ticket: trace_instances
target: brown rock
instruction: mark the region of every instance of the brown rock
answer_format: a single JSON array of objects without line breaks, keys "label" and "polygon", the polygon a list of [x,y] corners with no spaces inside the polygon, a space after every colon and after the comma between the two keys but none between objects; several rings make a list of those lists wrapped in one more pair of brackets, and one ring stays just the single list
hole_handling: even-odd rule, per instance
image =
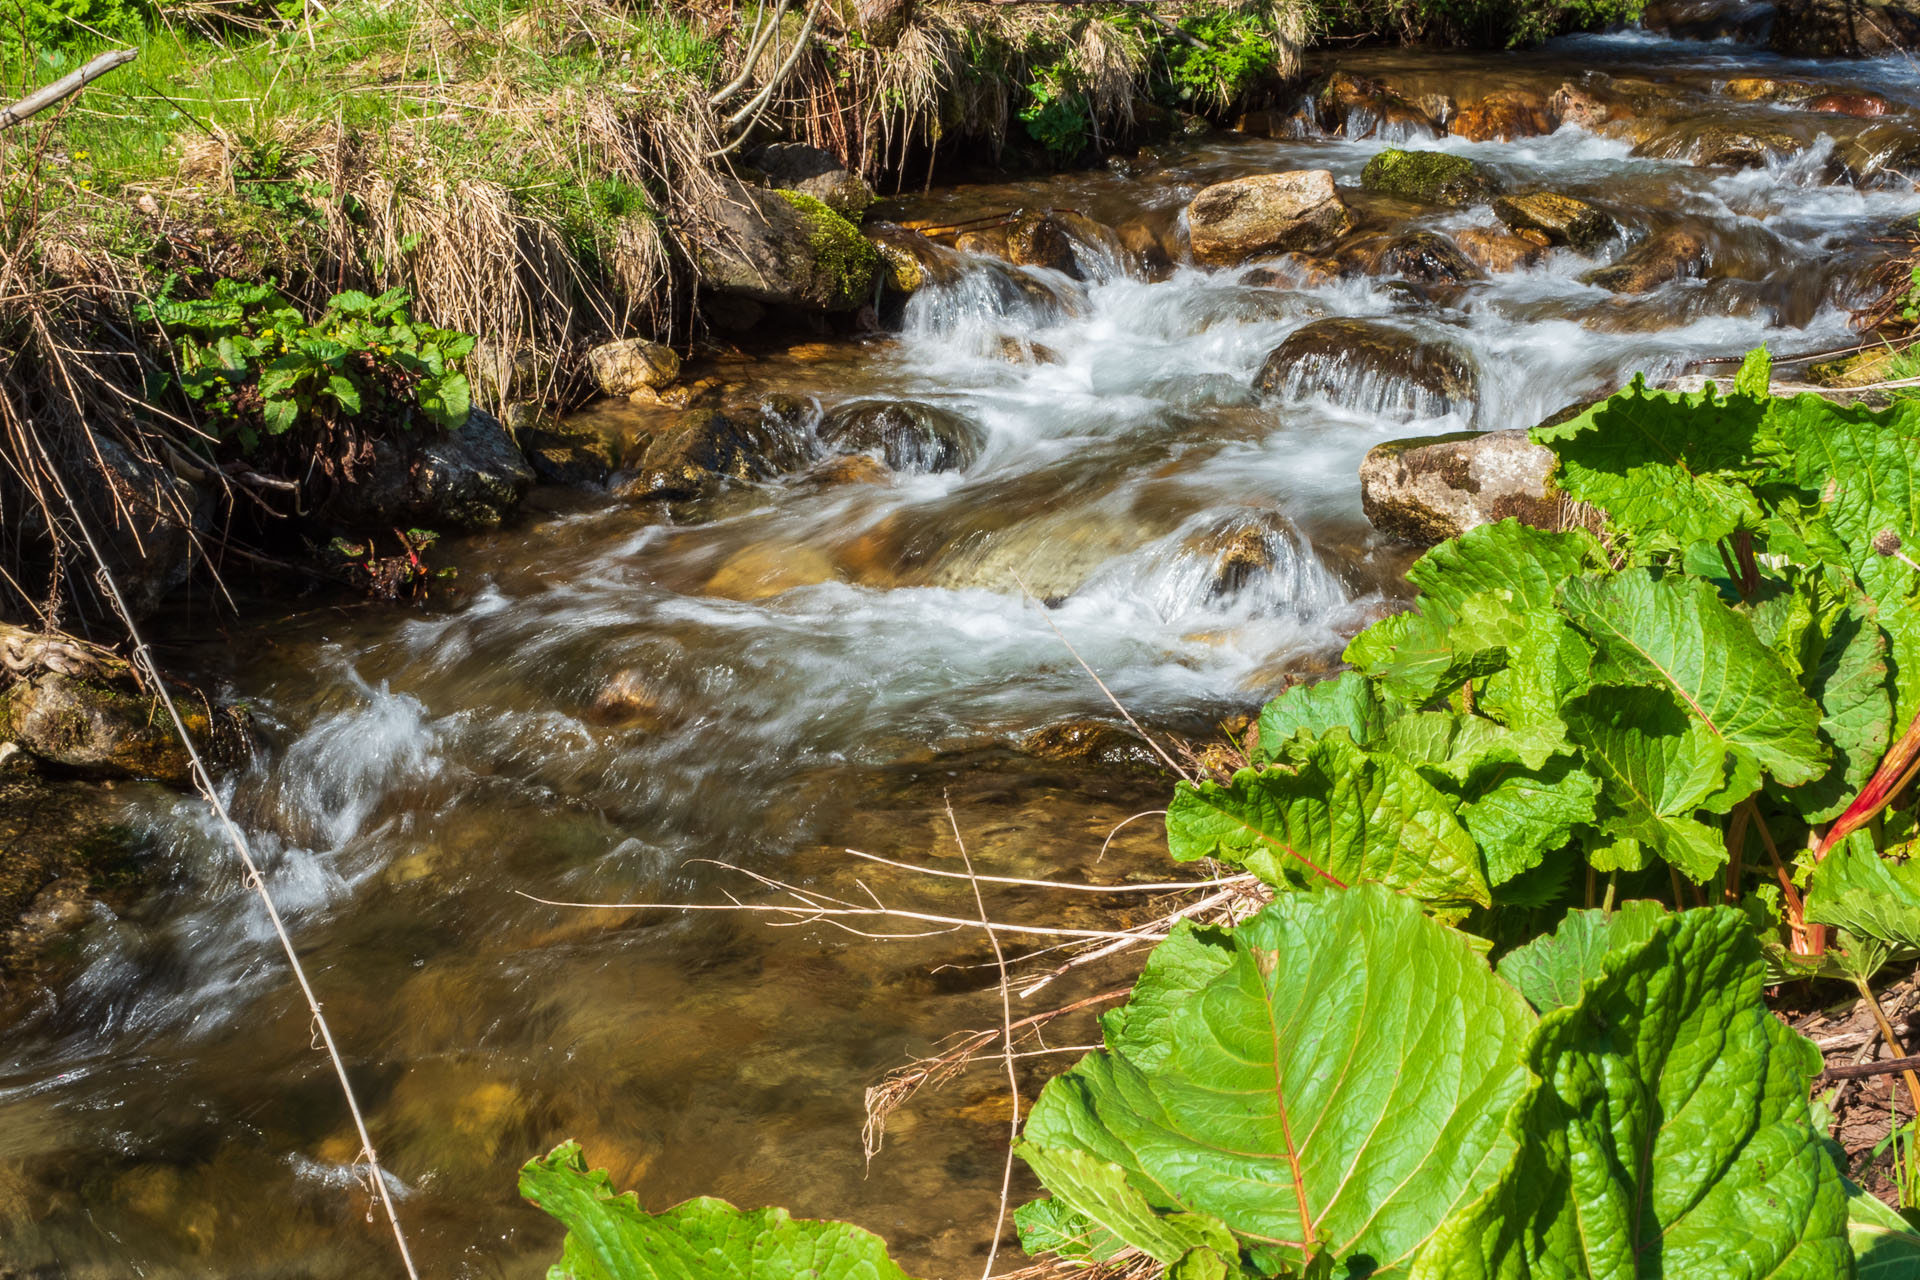
[{"label": "brown rock", "polygon": [[1370,451],[1360,467],[1363,510],[1380,532],[1420,545],[1433,545],[1478,526],[1511,517],[1540,528],[1560,528],[1561,499],[1550,491],[1548,480],[1556,461],[1552,451],[1531,442],[1525,429],[1512,429],[1479,434],[1467,432],[1382,443]]},{"label": "brown rock", "polygon": [[1535,192],[1523,195],[1496,197],[1493,203],[1494,212],[1511,228],[1522,235],[1530,231],[1544,235],[1550,243],[1566,244],[1578,250],[1589,250],[1614,232],[1616,226],[1610,216],[1581,200],[1549,192]]},{"label": "brown rock", "polygon": [[1257,254],[1322,249],[1352,228],[1354,218],[1337,193],[1330,171],[1304,170],[1232,180],[1202,189],[1188,206],[1189,238],[1195,260],[1216,266],[1237,263]]},{"label": "brown rock", "polygon": [[1160,763],[1154,752],[1136,735],[1121,727],[1103,721],[1084,719],[1063,722],[1032,731],[1020,739],[1019,746],[1023,752],[1046,760],[1061,761],[1084,761],[1105,766],[1133,766],[1156,767]]},{"label": "brown rock", "polygon": [[1552,120],[1558,124],[1571,124],[1578,128],[1591,132],[1608,119],[1612,113],[1609,106],[1587,91],[1567,81],[1548,98],[1547,109]]},{"label": "brown rock", "polygon": [[1741,101],[1793,102],[1806,99],[1818,93],[1816,86],[1803,81],[1754,76],[1731,78],[1722,85],[1721,91],[1725,96]]},{"label": "brown rock", "polygon": [[1170,270],[1179,253],[1170,228],[1158,219],[1143,216],[1131,219],[1115,228],[1115,233],[1124,254],[1150,278],[1155,278]]},{"label": "brown rock", "polygon": [[1316,121],[1324,131],[1358,139],[1383,134],[1390,136],[1437,136],[1440,131],[1431,117],[1412,103],[1392,92],[1384,83],[1343,72],[1335,72],[1326,78],[1310,95]]},{"label": "brown rock", "polygon": [[1498,228],[1484,227],[1470,227],[1454,232],[1453,239],[1459,250],[1470,260],[1484,271],[1494,274],[1515,271],[1535,266],[1546,258],[1545,246]]},{"label": "brown rock", "polygon": [[1683,228],[1666,228],[1655,232],[1613,264],[1587,273],[1581,279],[1616,293],[1644,293],[1664,283],[1697,275],[1705,263],[1707,244],[1699,234]]},{"label": "brown rock", "polygon": [[1450,133],[1472,141],[1509,140],[1542,135],[1551,131],[1552,123],[1545,101],[1537,94],[1525,91],[1505,90],[1495,92],[1476,102],[1461,107],[1449,125]]},{"label": "brown rock", "polygon": [[1817,97],[1806,103],[1804,109],[1812,112],[1843,115],[1861,118],[1879,117],[1888,114],[1892,105],[1880,95],[1868,93],[1829,93]]},{"label": "brown rock", "polygon": [[1482,270],[1447,237],[1428,231],[1413,231],[1394,239],[1380,256],[1379,269],[1419,283],[1432,284],[1457,284],[1482,278]]},{"label": "brown rock", "polygon": [[759,543],[743,548],[727,558],[704,586],[704,594],[744,602],[757,601],[774,597],[796,588],[835,580],[838,576],[832,561],[818,549],[801,544]]},{"label": "brown rock", "polygon": [[1775,5],[1769,42],[1774,51],[1798,57],[1870,57],[1920,48],[1920,5],[1913,0],[1781,0]]},{"label": "brown rock", "polygon": [[896,472],[935,472],[964,469],[974,461],[986,445],[985,432],[971,420],[938,406],[907,400],[865,400],[842,405],[827,413],[817,432],[821,443],[836,452],[877,454]]},{"label": "brown rock", "polygon": [[972,229],[959,233],[955,240],[955,249],[962,253],[1003,258],[1008,258],[1009,227],[1003,224]]},{"label": "brown rock", "polygon": [[894,474],[881,461],[867,454],[847,454],[826,459],[808,473],[809,478],[822,485],[833,486],[849,484],[890,484]]},{"label": "brown rock", "polygon": [[1434,416],[1450,412],[1471,412],[1477,391],[1477,372],[1469,356],[1450,344],[1418,338],[1403,327],[1385,322],[1347,316],[1315,321],[1293,332],[1269,354],[1254,385],[1261,392],[1291,400],[1319,397],[1348,408],[1403,418]]},{"label": "brown rock", "polygon": [[1057,211],[1021,219],[1008,230],[1006,256],[1013,264],[1054,269],[1080,281],[1110,277],[1120,265],[1124,250],[1113,229],[1073,211]]},{"label": "brown rock", "polygon": [[624,396],[640,390],[664,387],[676,380],[680,369],[680,357],[669,347],[643,339],[633,338],[608,343],[590,350],[587,356],[589,367],[602,393],[611,396]]}]

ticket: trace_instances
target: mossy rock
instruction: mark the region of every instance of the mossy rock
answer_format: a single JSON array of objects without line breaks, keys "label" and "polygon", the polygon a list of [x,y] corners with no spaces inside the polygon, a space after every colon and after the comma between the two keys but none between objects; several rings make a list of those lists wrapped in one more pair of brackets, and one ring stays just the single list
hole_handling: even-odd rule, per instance
[{"label": "mossy rock", "polygon": [[1380,152],[1369,161],[1362,173],[1362,185],[1368,190],[1420,203],[1463,205],[1489,198],[1498,191],[1498,182],[1479,165],[1465,157],[1438,152],[1405,150],[1390,148]]},{"label": "mossy rock", "polygon": [[870,298],[880,263],[877,250],[852,223],[815,197],[796,191],[778,190],[773,193],[799,214],[807,229],[807,245],[812,257],[815,277],[829,281],[832,291],[828,310],[851,309]]}]

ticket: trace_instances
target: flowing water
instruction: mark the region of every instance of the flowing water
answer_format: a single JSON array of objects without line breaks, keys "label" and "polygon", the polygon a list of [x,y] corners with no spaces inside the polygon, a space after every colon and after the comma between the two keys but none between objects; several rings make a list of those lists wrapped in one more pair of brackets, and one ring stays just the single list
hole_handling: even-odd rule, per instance
[{"label": "flowing water", "polygon": [[[709,369],[736,394],[804,396],[803,428],[845,400],[908,398],[961,414],[981,429],[979,457],[961,471],[860,479],[786,478],[668,513],[601,495],[543,491],[520,526],[451,548],[465,595],[439,608],[325,607],[249,624],[230,647],[178,655],[250,702],[269,742],[256,768],[229,784],[361,1086],[419,1256],[431,1275],[535,1275],[554,1255],[559,1231],[513,1195],[516,1165],[569,1136],[655,1209],[700,1192],[851,1219],[888,1237],[910,1273],[956,1277],[980,1265],[998,1197],[1008,1116],[997,1070],[981,1068],[907,1106],[870,1169],[860,1156],[861,1089],[950,1033],[998,1019],[991,955],[976,935],[867,921],[886,940],[727,914],[548,907],[519,894],[586,902],[770,901],[747,872],[934,913],[972,915],[965,887],[853,859],[849,847],[920,865],[958,866],[947,803],[983,872],[1118,882],[1169,875],[1153,821],[1114,825],[1164,802],[1168,778],[1129,760],[1050,760],[1034,731],[1113,714],[1061,635],[1145,722],[1199,738],[1293,674],[1326,670],[1351,632],[1388,606],[1409,553],[1377,539],[1361,517],[1354,469],[1371,444],[1406,435],[1529,424],[1643,371],[1660,378],[1764,342],[1787,355],[1843,346],[1882,249],[1870,242],[1920,201],[1889,164],[1919,137],[1920,77],[1902,63],[1792,66],[1730,45],[1681,45],[1630,35],[1571,41],[1531,55],[1352,54],[1340,66],[1389,79],[1406,100],[1487,84],[1551,89],[1590,70],[1650,86],[1669,109],[1635,136],[1561,130],[1512,142],[1424,141],[1605,208],[1625,230],[1590,258],[1559,249],[1534,266],[1446,290],[1299,268],[1145,271],[1087,249],[1081,278],[954,253],[885,340],[819,344]],[[390,1246],[349,1172],[356,1145],[283,964],[229,856],[193,804],[154,789],[126,788],[126,814],[159,871],[144,895],[75,935],[51,991],[9,1030],[0,1053],[0,1276],[391,1274]],[[936,191],[883,212],[953,223],[1014,207],[1070,207],[1114,226],[1135,221],[1179,250],[1178,212],[1201,184],[1299,166],[1331,169],[1370,231],[1492,226],[1486,206],[1435,213],[1351,191],[1371,154],[1423,130],[1388,121],[1368,137],[1210,135],[1095,174]],[[1330,353],[1276,397],[1251,389],[1266,354],[1305,323],[1365,317],[1471,357],[1473,396],[1441,398]],[[1578,278],[1649,232],[1676,226],[1706,239],[1706,268],[1640,296],[1613,295]],[[1729,99],[1720,82],[1735,75],[1793,76],[1886,95],[1894,114],[1862,119]],[[1098,929],[1147,911],[1004,889],[989,899],[998,917]],[[1754,168],[1696,165],[1707,126],[1764,134]],[[1045,1009],[1119,979],[1070,975],[1021,1006]],[[616,435],[651,427],[624,404],[585,415]],[[1051,1039],[1065,1048],[1093,1034],[1082,1020]],[[1028,1090],[1067,1058],[1030,1062]]]}]

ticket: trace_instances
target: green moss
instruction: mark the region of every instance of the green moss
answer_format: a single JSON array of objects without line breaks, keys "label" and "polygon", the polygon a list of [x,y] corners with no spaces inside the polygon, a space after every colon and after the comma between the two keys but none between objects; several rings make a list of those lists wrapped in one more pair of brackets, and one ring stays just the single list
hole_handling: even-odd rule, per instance
[{"label": "green moss", "polygon": [[1363,170],[1362,183],[1367,189],[1406,199],[1429,203],[1462,204],[1485,198],[1494,191],[1494,183],[1472,160],[1459,156],[1436,152],[1387,149],[1377,154]]},{"label": "green moss", "polygon": [[807,227],[809,243],[817,270],[832,281],[835,307],[853,306],[869,298],[879,266],[879,253],[849,221],[815,198],[798,192],[779,190],[772,193],[785,201],[799,213]]}]

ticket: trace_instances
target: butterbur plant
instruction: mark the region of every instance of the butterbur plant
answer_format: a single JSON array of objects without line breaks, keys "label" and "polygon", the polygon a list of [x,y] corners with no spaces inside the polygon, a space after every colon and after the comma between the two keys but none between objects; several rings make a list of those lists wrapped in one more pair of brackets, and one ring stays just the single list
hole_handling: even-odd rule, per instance
[{"label": "butterbur plant", "polygon": [[220,435],[250,451],[263,436],[283,436],[302,428],[327,433],[344,426],[403,431],[418,425],[453,431],[466,423],[471,404],[470,386],[459,365],[475,347],[472,336],[415,323],[406,310],[410,295],[397,289],[374,297],[355,290],[336,295],[311,323],[291,301],[271,286],[222,279],[205,300],[159,300],[144,309],[141,318],[158,325],[172,343],[178,371],[168,378],[203,410]]}]

